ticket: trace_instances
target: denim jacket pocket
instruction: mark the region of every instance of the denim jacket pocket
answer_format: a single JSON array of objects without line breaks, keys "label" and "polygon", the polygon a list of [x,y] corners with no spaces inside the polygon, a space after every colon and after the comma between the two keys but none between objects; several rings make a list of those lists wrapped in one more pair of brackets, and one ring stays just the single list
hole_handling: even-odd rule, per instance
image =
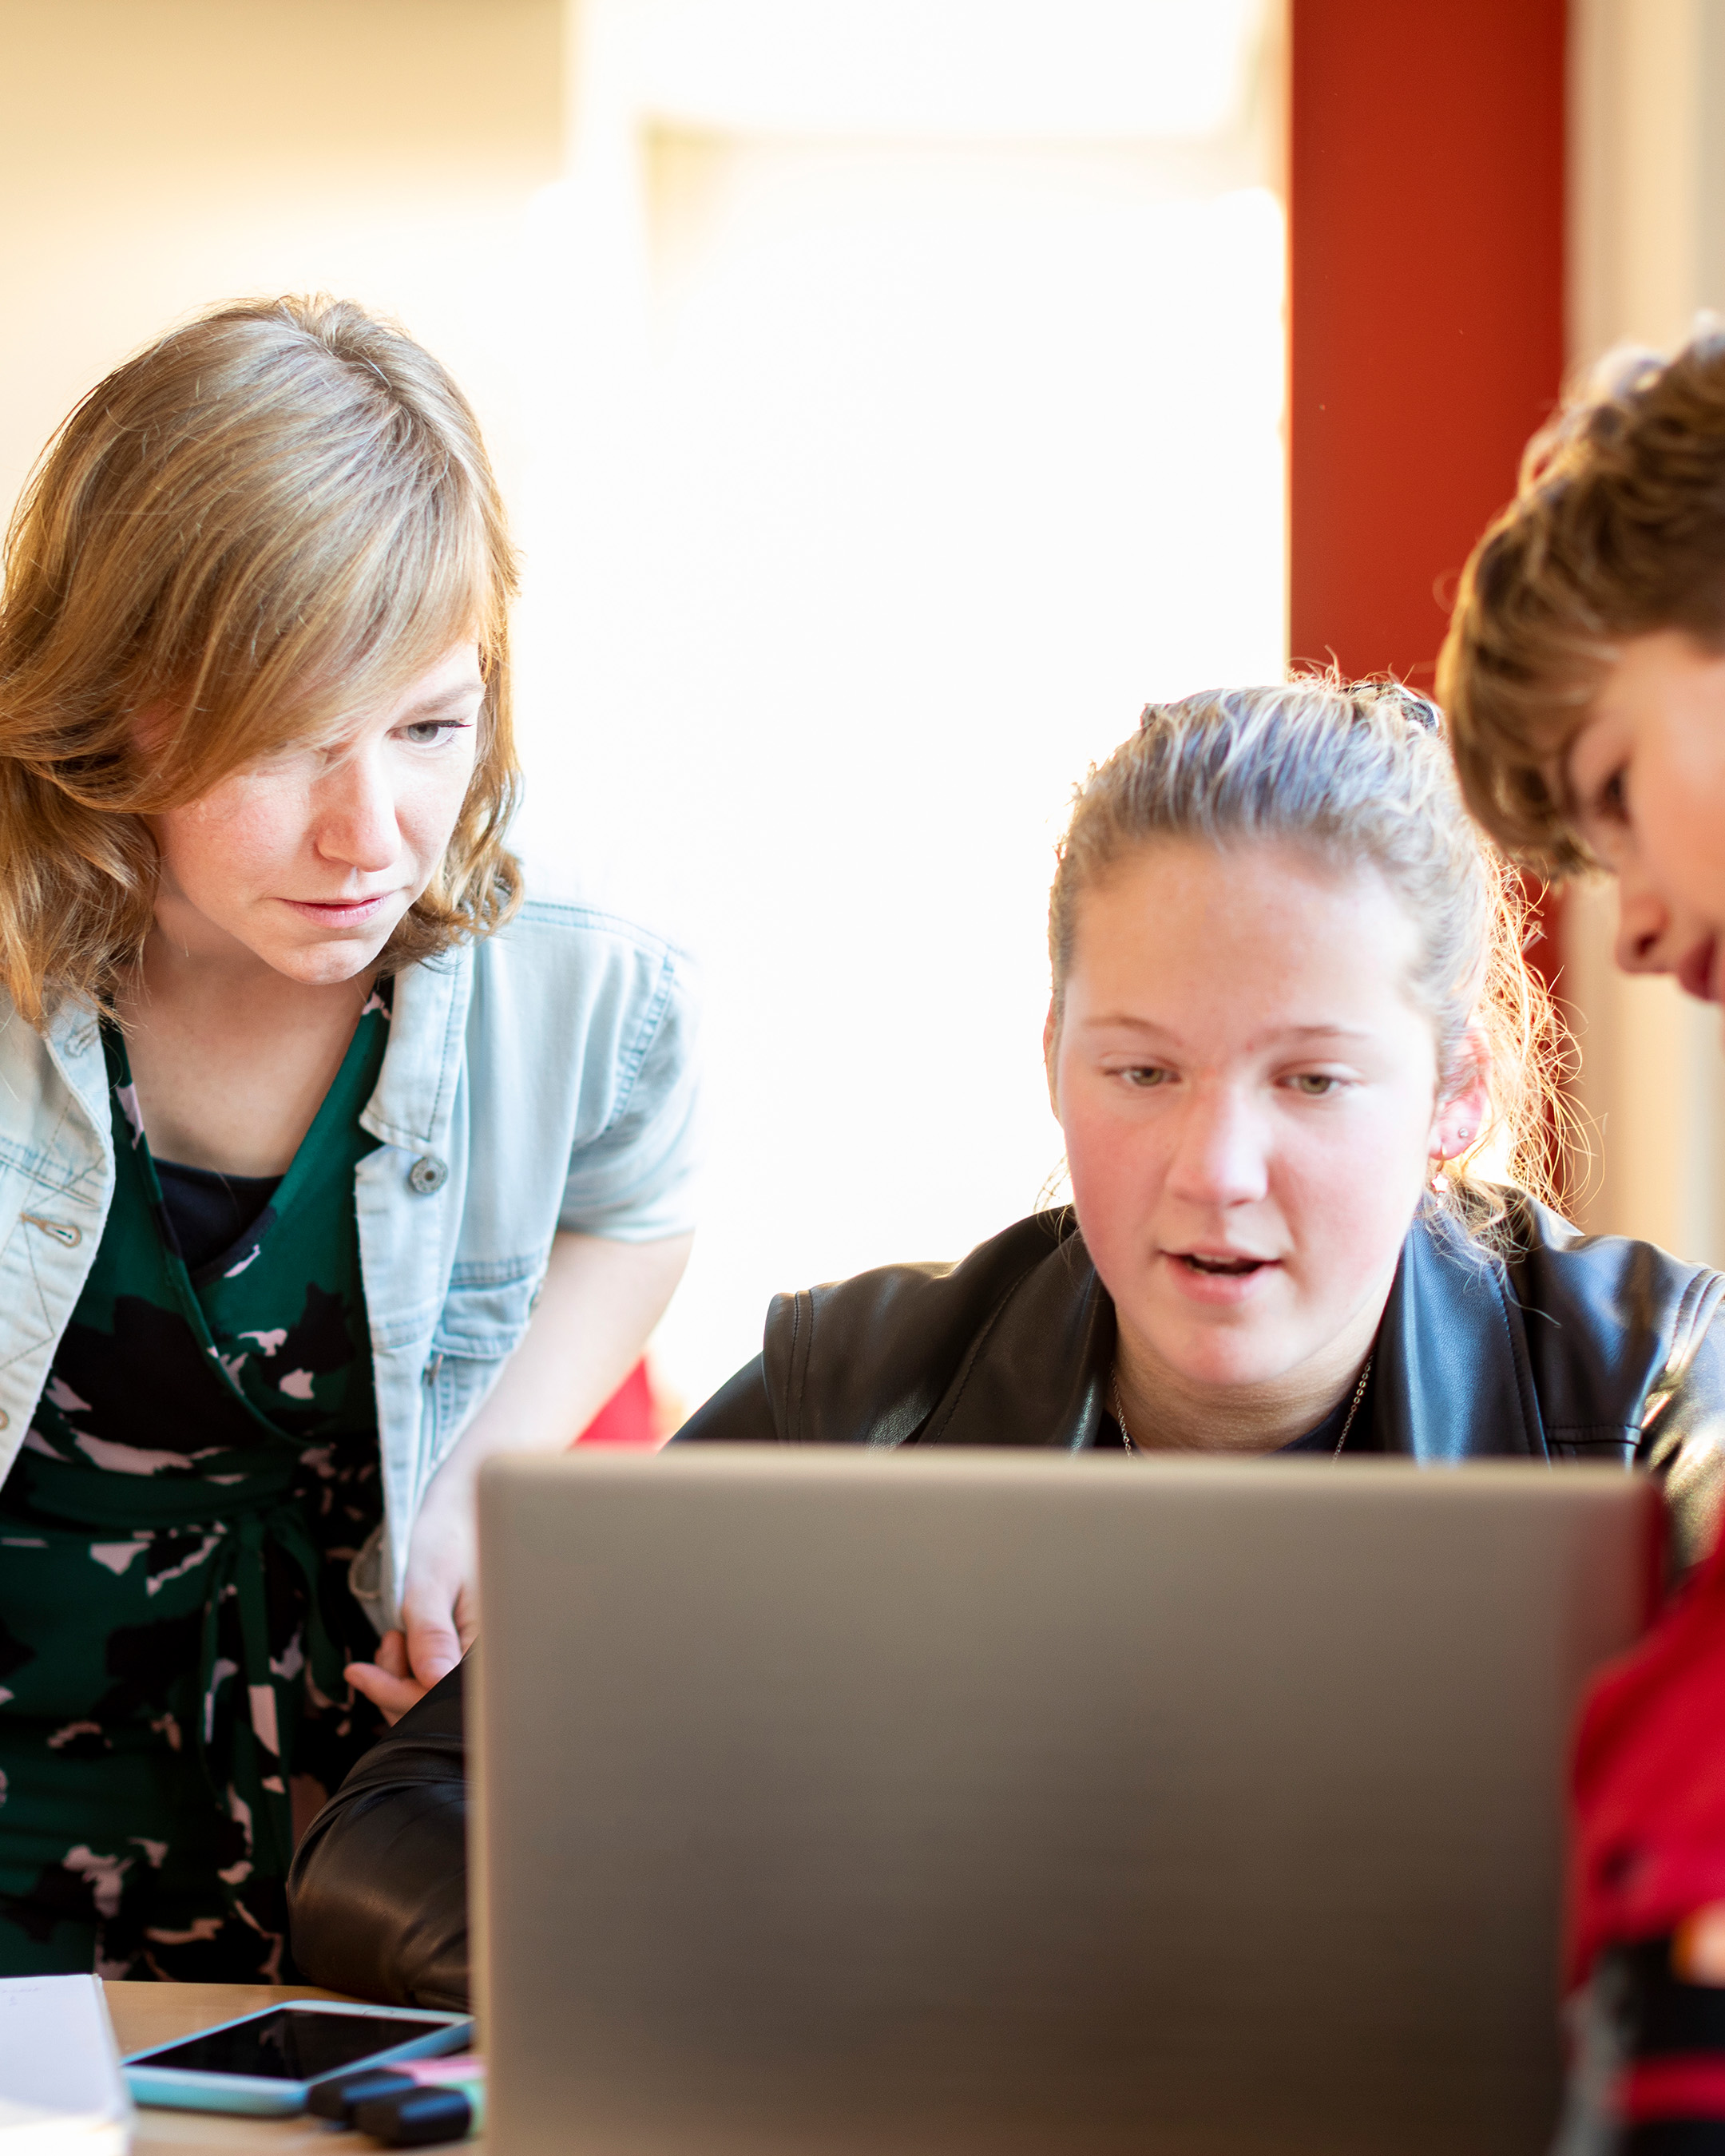
[{"label": "denim jacket pocket", "polygon": [[463,1278],[459,1271],[452,1281],[432,1340],[424,1373],[426,1393],[423,1424],[427,1481],[450,1451],[493,1387],[508,1356],[519,1346],[526,1332],[544,1266],[539,1265],[511,1270],[504,1277]]},{"label": "denim jacket pocket", "polygon": [[542,1260],[505,1268],[455,1268],[431,1341],[432,1356],[499,1361],[514,1351],[525,1334],[545,1265]]}]

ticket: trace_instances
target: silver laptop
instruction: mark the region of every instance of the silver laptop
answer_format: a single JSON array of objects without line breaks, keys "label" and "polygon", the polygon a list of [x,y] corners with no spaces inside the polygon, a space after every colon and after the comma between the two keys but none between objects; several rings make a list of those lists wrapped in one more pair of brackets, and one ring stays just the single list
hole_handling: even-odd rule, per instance
[{"label": "silver laptop", "polygon": [[483,1645],[477,1690],[481,1997],[496,2156],[1534,2156],[1549,2143],[1559,2087],[1557,2011],[1565,1753],[1587,1675],[1637,1635],[1651,1596],[1656,1494],[1618,1470],[1488,1464],[1435,1471],[1388,1461],[1230,1463],[959,1451],[708,1448],[500,1460],[485,1468],[480,1498]]}]

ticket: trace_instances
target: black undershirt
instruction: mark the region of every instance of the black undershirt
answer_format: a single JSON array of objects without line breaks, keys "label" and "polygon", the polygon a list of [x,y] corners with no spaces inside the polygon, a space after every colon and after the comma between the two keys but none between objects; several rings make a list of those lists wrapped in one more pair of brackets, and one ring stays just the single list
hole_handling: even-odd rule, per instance
[{"label": "black undershirt", "polygon": [[167,1214],[187,1270],[193,1274],[232,1248],[263,1214],[283,1178],[241,1177],[159,1159],[154,1163]]}]

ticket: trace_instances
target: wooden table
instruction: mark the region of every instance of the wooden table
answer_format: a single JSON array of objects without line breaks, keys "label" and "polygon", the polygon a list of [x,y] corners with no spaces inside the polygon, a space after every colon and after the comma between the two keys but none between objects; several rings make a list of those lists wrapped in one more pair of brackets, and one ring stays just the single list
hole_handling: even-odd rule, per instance
[{"label": "wooden table", "polygon": [[[228,2152],[228,2156],[293,2156],[315,2149],[322,2156],[351,2150],[358,2156],[378,2145],[359,2136],[336,2137],[325,2122],[304,2116],[285,2119],[255,2118],[140,2106],[136,2110],[132,2145],[138,2156],[208,2156],[208,2151]],[[297,1998],[331,1999],[341,1995],[311,1987],[110,1982],[104,1987],[121,2054],[175,2041],[216,2023]],[[483,2143],[474,2140],[459,2145],[463,2156],[476,2156]]]}]

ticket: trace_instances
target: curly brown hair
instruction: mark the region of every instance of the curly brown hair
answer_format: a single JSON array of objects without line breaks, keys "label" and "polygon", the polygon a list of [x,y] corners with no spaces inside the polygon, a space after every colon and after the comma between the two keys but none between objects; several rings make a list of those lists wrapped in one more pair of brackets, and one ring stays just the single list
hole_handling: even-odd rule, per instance
[{"label": "curly brown hair", "polygon": [[457,641],[476,639],[485,687],[474,778],[438,871],[382,955],[389,969],[498,927],[520,901],[520,872],[503,839],[519,787],[511,721],[507,609],[517,581],[501,498],[472,410],[443,367],[403,331],[343,301],[293,296],[224,305],[162,337],[113,372],[80,402],[49,444],[15,511],[8,536],[0,615],[0,984],[34,1026],[68,995],[108,1004],[140,952],[151,920],[159,863],[148,818],[202,798],[225,777],[290,744],[337,738],[359,710],[394,695]]},{"label": "curly brown hair", "polygon": [[1564,774],[1564,760],[1624,638],[1667,629],[1684,630],[1708,649],[1725,649],[1725,326],[1708,326],[1669,360],[1642,351],[1614,353],[1527,445],[1516,500],[1489,527],[1468,562],[1438,668],[1437,685],[1467,801],[1482,823],[1515,858],[1548,875],[1595,866],[1579,833]]}]

